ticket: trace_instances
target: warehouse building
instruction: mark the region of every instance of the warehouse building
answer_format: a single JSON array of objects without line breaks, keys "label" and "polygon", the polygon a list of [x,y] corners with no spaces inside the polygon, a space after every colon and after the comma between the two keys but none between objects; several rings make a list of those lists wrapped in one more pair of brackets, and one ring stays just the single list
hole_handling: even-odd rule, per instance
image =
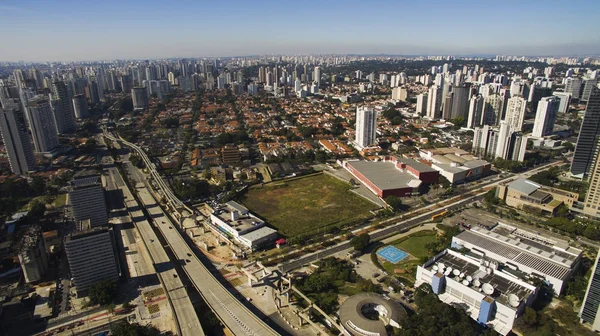
[{"label": "warehouse building", "polygon": [[418,195],[423,185],[437,182],[440,174],[434,169],[424,164],[408,158],[385,157],[380,161],[368,161],[350,160],[342,162],[342,166],[370,190],[381,198],[385,198],[392,195],[400,197],[405,196]]},{"label": "warehouse building", "polygon": [[491,170],[491,165],[488,161],[481,160],[465,151],[459,148],[438,148],[436,149],[431,149],[419,150],[420,157],[431,162],[431,167],[436,170],[451,183],[456,184],[474,180],[488,175]]}]

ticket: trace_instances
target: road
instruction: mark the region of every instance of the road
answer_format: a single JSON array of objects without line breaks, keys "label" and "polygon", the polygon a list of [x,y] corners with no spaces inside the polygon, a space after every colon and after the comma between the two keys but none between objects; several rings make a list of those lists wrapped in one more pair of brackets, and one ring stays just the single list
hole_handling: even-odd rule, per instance
[{"label": "road", "polygon": [[[223,324],[235,335],[279,335],[266,322],[259,318],[222,285],[196,255],[185,240],[177,228],[156,201],[147,186],[137,189],[138,196],[184,270],[192,283]],[[165,196],[173,206],[186,208],[191,213],[195,213],[175,197],[170,189],[156,171],[153,164],[139,147],[105,133],[106,137],[111,140],[120,142],[134,149],[143,159],[152,176]]]},{"label": "road", "polygon": [[[371,241],[378,241],[389,236],[418,225],[423,222],[431,219],[431,216],[444,210],[452,210],[465,204],[472,203],[482,198],[487,192],[489,187],[494,187],[501,183],[507,182],[520,177],[528,177],[542,170],[549,169],[550,167],[562,164],[561,162],[554,162],[536,168],[523,173],[483,185],[474,191],[470,191],[472,195],[465,198],[461,195],[445,201],[444,202],[450,201],[451,203],[440,207],[438,202],[403,215],[406,216],[421,212],[425,209],[432,209],[414,217],[392,224],[386,227],[369,233]],[[309,263],[332,255],[347,250],[351,250],[350,241],[345,241],[333,246],[317,252],[278,265],[279,270],[284,274]],[[368,228],[363,228],[353,231],[355,234]],[[452,203],[451,201],[453,199],[458,199]]]},{"label": "road", "polygon": [[106,168],[116,187],[122,190],[125,204],[131,217],[132,221],[137,229],[149,253],[154,265],[155,270],[164,288],[175,315],[180,334],[184,336],[204,335],[201,325],[194,308],[183,284],[173,264],[138,204],[117,168],[112,165]]}]

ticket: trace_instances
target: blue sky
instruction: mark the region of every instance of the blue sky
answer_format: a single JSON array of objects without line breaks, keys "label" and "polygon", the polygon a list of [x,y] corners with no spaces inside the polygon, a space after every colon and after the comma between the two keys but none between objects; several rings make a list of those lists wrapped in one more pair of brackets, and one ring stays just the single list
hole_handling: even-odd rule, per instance
[{"label": "blue sky", "polygon": [[147,0],[143,1],[83,0],[76,1],[28,0],[0,0],[0,28],[1,34],[0,61],[89,60],[144,58],[219,56],[261,54],[332,53],[445,54],[579,55],[600,54],[600,36],[597,31],[600,0],[554,0],[489,1],[451,0],[420,1],[416,0],[364,1],[299,0],[263,1],[253,0],[187,1]]}]

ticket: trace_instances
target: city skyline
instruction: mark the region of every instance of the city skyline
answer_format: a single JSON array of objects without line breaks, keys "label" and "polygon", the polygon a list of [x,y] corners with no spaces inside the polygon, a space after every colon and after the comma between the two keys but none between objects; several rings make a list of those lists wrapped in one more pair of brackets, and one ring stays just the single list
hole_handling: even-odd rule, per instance
[{"label": "city skyline", "polygon": [[570,2],[569,6],[553,1],[483,3],[472,1],[458,1],[451,4],[436,0],[425,3],[357,2],[341,2],[289,4],[270,1],[252,2],[235,1],[224,3],[186,3],[169,4],[156,1],[104,2],[95,4],[70,1],[32,1],[0,1],[0,29],[11,32],[4,37],[7,47],[0,55],[0,61],[75,61],[188,57],[220,57],[240,55],[287,54],[355,54],[434,55],[512,54],[530,56],[586,56],[600,53],[600,39],[592,34],[595,20],[600,4],[589,1]]}]

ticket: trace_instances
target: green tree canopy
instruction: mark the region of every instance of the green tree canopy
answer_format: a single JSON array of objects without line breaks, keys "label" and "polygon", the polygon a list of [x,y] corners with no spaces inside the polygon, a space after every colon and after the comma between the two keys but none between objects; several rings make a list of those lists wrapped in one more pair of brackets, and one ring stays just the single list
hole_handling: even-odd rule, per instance
[{"label": "green tree canopy", "polygon": [[401,210],[403,206],[402,201],[399,197],[392,195],[385,198],[385,202],[395,211],[397,211]]},{"label": "green tree canopy", "polygon": [[357,236],[353,237],[350,242],[351,246],[353,246],[354,250],[359,251],[364,251],[369,244],[370,242],[370,237],[368,233],[364,233]]},{"label": "green tree canopy", "polygon": [[95,304],[104,305],[111,304],[117,292],[117,286],[115,282],[110,280],[102,280],[90,286],[89,291],[89,297],[90,303]]},{"label": "green tree canopy", "polygon": [[111,326],[111,334],[114,336],[158,336],[162,333],[155,327],[151,325],[147,325],[143,326],[137,323],[130,323],[126,321],[122,321]]}]

